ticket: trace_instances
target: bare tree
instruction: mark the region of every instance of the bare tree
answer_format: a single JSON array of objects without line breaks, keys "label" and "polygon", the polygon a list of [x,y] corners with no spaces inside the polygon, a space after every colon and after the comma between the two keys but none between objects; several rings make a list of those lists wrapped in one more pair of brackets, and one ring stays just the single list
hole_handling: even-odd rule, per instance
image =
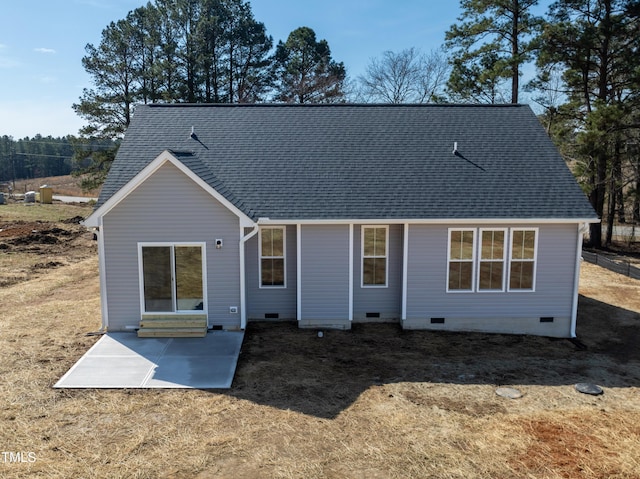
[{"label": "bare tree", "polygon": [[388,103],[416,103],[433,102],[442,100],[447,79],[449,75],[449,66],[448,61],[441,50],[433,50],[427,54],[423,54],[413,47],[396,53],[392,51],[385,51],[380,58],[372,58],[364,74],[358,78],[361,97],[366,101]]}]

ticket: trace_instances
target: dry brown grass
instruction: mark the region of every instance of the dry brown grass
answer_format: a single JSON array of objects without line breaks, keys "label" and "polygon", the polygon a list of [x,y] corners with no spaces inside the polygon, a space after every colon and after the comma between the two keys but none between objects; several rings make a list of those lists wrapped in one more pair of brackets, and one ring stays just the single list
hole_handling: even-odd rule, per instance
[{"label": "dry brown grass", "polygon": [[21,180],[16,180],[15,185],[15,193],[23,193],[27,191],[34,191],[38,192],[40,187],[44,185],[52,187],[55,195],[87,197],[98,197],[99,193],[99,189],[89,191],[85,191],[79,186],[80,178],[74,177],[70,175],[60,176]]},{"label": "dry brown grass", "polygon": [[[580,352],[569,341],[517,336],[401,331],[394,325],[356,325],[351,332],[327,331],[323,338],[290,324],[253,323],[249,326],[233,387],[227,391],[133,390],[55,390],[51,387],[97,339],[85,334],[100,327],[99,289],[95,254],[43,271],[40,277],[0,288],[0,452],[34,452],[35,463],[0,462],[0,477],[93,478],[446,478],[640,478],[640,353],[635,333],[640,327],[640,283],[585,263],[580,308],[579,336],[590,349]],[[574,383],[591,381],[605,387],[604,396],[585,396],[574,391]],[[494,394],[498,385],[518,387],[525,397],[509,401]]]}]

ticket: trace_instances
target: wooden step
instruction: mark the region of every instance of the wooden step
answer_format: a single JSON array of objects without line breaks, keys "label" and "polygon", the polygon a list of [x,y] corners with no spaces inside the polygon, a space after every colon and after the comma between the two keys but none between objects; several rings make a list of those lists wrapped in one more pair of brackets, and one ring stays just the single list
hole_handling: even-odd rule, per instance
[{"label": "wooden step", "polygon": [[207,321],[206,317],[192,319],[171,317],[169,318],[157,318],[151,319],[143,318],[140,322],[140,328],[207,328]]},{"label": "wooden step", "polygon": [[205,337],[207,333],[207,328],[142,328],[138,330],[138,337]]},{"label": "wooden step", "polygon": [[203,313],[187,314],[171,314],[173,313],[165,314],[160,314],[146,313],[141,315],[141,320],[154,320],[177,319],[190,319],[188,320],[197,319],[202,319],[206,320],[207,315]]},{"label": "wooden step", "polygon": [[179,315],[175,314],[164,315],[154,314],[145,314],[141,316],[140,327],[138,331],[138,337],[204,337],[207,333],[207,318],[206,314],[183,314]]}]

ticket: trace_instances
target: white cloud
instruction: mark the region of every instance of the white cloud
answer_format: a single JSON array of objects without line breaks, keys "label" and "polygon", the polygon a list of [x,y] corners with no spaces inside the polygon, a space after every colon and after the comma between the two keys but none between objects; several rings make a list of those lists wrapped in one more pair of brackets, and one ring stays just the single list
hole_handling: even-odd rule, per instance
[{"label": "white cloud", "polygon": [[45,54],[55,54],[56,52],[56,50],[48,48],[35,48],[34,51]]}]

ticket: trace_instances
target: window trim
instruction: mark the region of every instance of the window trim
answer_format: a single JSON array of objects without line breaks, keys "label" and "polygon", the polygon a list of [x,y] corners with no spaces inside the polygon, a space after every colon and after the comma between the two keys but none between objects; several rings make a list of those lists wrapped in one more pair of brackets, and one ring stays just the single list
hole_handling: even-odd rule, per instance
[{"label": "window trim", "polygon": [[[287,258],[286,260],[287,244],[286,237],[287,227],[285,226],[273,225],[275,226],[261,226],[258,235],[258,285],[259,289],[287,289]],[[283,259],[283,285],[264,285],[262,281],[262,259]],[[262,236],[264,230],[274,230],[277,229],[282,230],[283,246],[283,256],[262,256]]]},{"label": "window trim", "polygon": [[[137,246],[138,254],[139,292],[140,300],[140,308],[141,314],[166,315],[185,315],[194,314],[194,310],[177,310],[177,283],[175,279],[175,247],[201,247],[202,274],[203,302],[203,311],[197,310],[197,314],[206,314],[208,317],[208,300],[207,296],[208,290],[207,286],[206,251],[206,242],[138,242]],[[170,255],[172,282],[172,311],[147,311],[145,304],[143,255],[142,251],[144,247],[170,247]]]},{"label": "window trim", "polygon": [[[532,293],[536,292],[537,275],[538,253],[539,229],[538,227],[511,227],[509,233],[509,253],[507,287],[507,292],[522,293]],[[519,289],[511,288],[511,265],[514,260],[512,255],[513,253],[513,233],[516,231],[531,231],[535,233],[534,242],[534,252],[532,260],[515,259],[516,262],[528,262],[533,263],[533,268],[532,289]]]},{"label": "window trim", "polygon": [[[476,292],[481,293],[498,293],[505,292],[506,288],[507,266],[509,253],[508,249],[510,242],[509,228],[496,228],[486,227],[478,229],[478,243],[477,266]],[[484,262],[499,262],[500,260],[482,260],[482,234],[487,231],[501,231],[504,233],[503,244],[503,252],[502,261],[503,265],[502,270],[502,284],[500,289],[481,289],[480,284],[481,264]]]},{"label": "window trim", "polygon": [[[448,228],[447,243],[446,286],[446,292],[455,294],[476,292],[475,286],[476,278],[477,248],[477,228],[459,227],[461,228]],[[472,232],[473,236],[472,252],[472,256],[471,260],[451,260],[451,237],[453,232],[457,232],[459,231],[467,231]],[[467,262],[472,262],[471,285],[470,289],[449,289],[450,271],[450,266],[452,262],[458,263]]]},{"label": "window trim", "polygon": [[[448,228],[447,244],[446,289],[446,293],[498,293],[502,292],[515,293],[535,293],[537,284],[537,275],[539,240],[539,227],[528,227],[512,227],[508,228],[494,227],[473,227],[475,228],[462,227]],[[479,280],[481,257],[481,235],[483,231],[505,231],[505,240],[506,244],[503,275],[503,288],[500,290],[483,290],[479,289]],[[450,262],[468,262],[471,260],[451,260],[451,233],[456,231],[472,231],[474,235],[472,269],[472,288],[467,290],[450,289],[449,284]],[[534,252],[533,259],[529,260],[518,260],[513,258],[513,234],[518,231],[531,231],[535,233],[534,242]],[[513,261],[520,262],[528,262],[533,263],[533,276],[531,289],[516,289],[510,287],[511,281],[511,266]]]},{"label": "window trim", "polygon": [[[362,225],[360,229],[361,248],[360,252],[361,259],[360,264],[361,268],[360,275],[360,288],[389,288],[389,283],[388,279],[389,271],[389,225]],[[365,256],[365,248],[364,244],[365,238],[365,229],[385,229],[385,252],[384,256]],[[364,262],[365,258],[369,259],[370,258],[376,259],[385,258],[385,284],[364,284]]]}]

